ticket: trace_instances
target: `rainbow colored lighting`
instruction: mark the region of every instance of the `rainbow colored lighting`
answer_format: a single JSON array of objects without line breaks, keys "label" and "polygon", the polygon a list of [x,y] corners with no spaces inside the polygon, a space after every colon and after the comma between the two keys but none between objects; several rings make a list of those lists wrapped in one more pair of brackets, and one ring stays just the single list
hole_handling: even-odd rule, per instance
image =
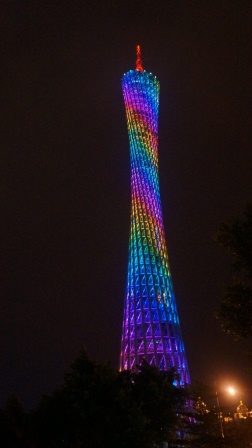
[{"label": "rainbow colored lighting", "polygon": [[180,375],[182,385],[190,382],[189,373],[181,333],[168,260],[161,207],[158,170],[158,125],[159,83],[156,77],[143,70],[140,54],[140,47],[137,47],[137,68],[126,73],[122,80],[123,95],[125,104],[130,147],[131,173],[131,189],[132,195],[128,271],[126,294],[124,312],[120,361],[120,369],[131,369],[143,359],[152,365],[165,370],[175,366]]}]

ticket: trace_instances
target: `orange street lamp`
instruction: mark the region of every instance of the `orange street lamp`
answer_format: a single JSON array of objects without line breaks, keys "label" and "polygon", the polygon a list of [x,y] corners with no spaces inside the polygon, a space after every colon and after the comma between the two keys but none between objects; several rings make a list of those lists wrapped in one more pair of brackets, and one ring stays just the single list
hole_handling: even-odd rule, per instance
[{"label": "orange street lamp", "polygon": [[232,387],[230,387],[226,390],[228,390],[229,394],[233,396],[234,395],[236,394],[236,390]]}]

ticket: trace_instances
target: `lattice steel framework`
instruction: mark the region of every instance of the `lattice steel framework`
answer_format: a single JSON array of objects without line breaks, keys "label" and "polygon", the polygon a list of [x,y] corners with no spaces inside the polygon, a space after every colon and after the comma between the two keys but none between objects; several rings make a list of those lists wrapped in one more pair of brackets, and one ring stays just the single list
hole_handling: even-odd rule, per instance
[{"label": "lattice steel framework", "polygon": [[130,147],[132,204],[127,285],[124,312],[120,360],[120,369],[131,369],[143,359],[161,369],[176,367],[181,377],[181,385],[190,382],[188,367],[182,338],[168,260],[161,207],[158,171],[158,123],[159,83],[156,77],[143,70],[140,55],[140,47],[137,47],[137,61],[136,70],[131,70],[125,74],[122,80],[123,95],[125,104]]}]

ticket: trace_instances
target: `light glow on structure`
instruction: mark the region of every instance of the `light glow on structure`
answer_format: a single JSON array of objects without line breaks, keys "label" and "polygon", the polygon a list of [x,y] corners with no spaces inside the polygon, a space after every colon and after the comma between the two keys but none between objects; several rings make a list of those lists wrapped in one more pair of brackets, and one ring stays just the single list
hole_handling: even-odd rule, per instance
[{"label": "light glow on structure", "polygon": [[182,338],[168,260],[161,207],[158,170],[158,129],[159,83],[156,77],[143,70],[139,46],[138,45],[136,70],[131,70],[125,74],[122,80],[122,86],[125,105],[130,147],[131,173],[131,220],[127,285],[124,312],[120,360],[120,369],[131,369],[145,359],[149,364],[165,370],[175,367],[180,375],[182,385],[190,382],[188,367]]}]

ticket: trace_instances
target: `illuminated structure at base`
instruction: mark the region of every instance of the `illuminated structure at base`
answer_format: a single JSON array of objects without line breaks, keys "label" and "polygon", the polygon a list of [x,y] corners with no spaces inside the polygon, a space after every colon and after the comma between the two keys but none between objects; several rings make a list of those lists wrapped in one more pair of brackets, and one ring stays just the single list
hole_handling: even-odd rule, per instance
[{"label": "illuminated structure at base", "polygon": [[140,54],[140,48],[138,45],[136,69],[126,73],[122,80],[123,95],[125,104],[130,147],[131,173],[131,192],[132,196],[128,272],[123,322],[120,362],[120,369],[131,369],[144,358],[149,364],[165,370],[175,367],[180,374],[182,385],[190,382],[184,346],[181,336],[179,321],[172,284],[165,239],[160,197],[158,171],[158,123],[159,83],[156,77],[143,70]]}]

